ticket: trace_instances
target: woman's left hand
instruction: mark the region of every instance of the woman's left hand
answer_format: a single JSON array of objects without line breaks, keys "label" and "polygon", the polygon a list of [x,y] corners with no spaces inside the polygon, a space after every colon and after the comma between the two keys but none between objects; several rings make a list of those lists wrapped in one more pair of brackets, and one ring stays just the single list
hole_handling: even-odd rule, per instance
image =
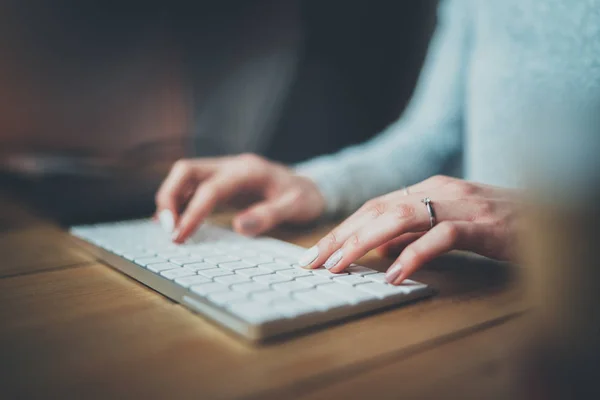
[{"label": "woman's left hand", "polygon": [[[399,256],[386,273],[387,282],[399,284],[427,262],[440,255],[454,249],[467,250],[492,258],[502,260],[512,260],[514,237],[516,233],[517,213],[519,206],[513,191],[442,176],[435,176],[411,187],[370,200],[304,254],[300,261],[301,265],[307,268],[316,268],[322,265],[337,274],[371,250],[378,248],[385,253],[398,248],[403,248]],[[431,205],[436,215],[436,223],[431,229],[429,212],[422,200],[428,196],[431,200]]]}]

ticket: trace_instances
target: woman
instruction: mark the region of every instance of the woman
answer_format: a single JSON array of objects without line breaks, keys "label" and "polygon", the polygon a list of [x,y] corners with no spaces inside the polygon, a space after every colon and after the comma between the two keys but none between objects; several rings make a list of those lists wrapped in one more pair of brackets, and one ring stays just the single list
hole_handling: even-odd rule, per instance
[{"label": "woman", "polygon": [[[373,140],[302,164],[293,169],[250,155],[210,159],[184,160],[177,162],[157,194],[157,210],[162,217],[172,216],[177,226],[172,240],[180,243],[190,236],[215,205],[244,189],[261,194],[264,199],[236,216],[233,229],[253,236],[284,222],[307,222],[324,216],[357,211],[307,252],[298,262],[309,269],[324,265],[333,272],[339,272],[368,251],[377,248],[385,252],[403,248],[398,258],[386,272],[389,283],[399,284],[427,261],[452,249],[463,249],[501,260],[512,259],[517,207],[516,192],[505,188],[519,186],[519,144],[531,139],[534,143],[545,136],[541,126],[548,126],[547,110],[561,110],[561,123],[575,127],[578,121],[597,114],[600,94],[600,0],[581,1],[563,0],[505,0],[501,1],[445,0],[439,5],[439,21],[414,97],[402,118]],[[466,181],[437,175],[447,169],[461,155]],[[180,215],[180,208],[187,203],[185,210]]]}]

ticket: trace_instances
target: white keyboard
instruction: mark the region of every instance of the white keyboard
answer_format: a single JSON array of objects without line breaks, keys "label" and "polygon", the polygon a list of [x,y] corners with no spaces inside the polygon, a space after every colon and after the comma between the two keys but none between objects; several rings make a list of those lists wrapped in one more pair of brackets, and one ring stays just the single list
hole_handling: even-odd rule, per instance
[{"label": "white keyboard", "polygon": [[256,341],[416,299],[432,294],[432,290],[426,285],[409,280],[398,287],[385,283],[384,274],[355,264],[342,274],[332,274],[327,269],[305,270],[295,263],[305,249],[288,243],[269,238],[248,238],[223,228],[206,224],[184,245],[175,245],[159,225],[150,219],[72,227],[71,234],[100,248],[99,256],[112,266],[155,290],[249,339]]}]

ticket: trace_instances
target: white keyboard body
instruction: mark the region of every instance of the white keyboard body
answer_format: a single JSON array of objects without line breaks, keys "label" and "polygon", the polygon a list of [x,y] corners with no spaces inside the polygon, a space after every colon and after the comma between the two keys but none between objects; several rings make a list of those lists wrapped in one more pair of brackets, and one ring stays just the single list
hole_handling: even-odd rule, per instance
[{"label": "white keyboard body", "polygon": [[175,245],[156,222],[149,219],[73,227],[70,233],[94,245],[102,259],[115,268],[179,303],[253,341],[257,341],[413,300],[431,295],[432,291],[427,285],[408,280],[399,287],[385,283],[384,274],[361,266],[354,266],[341,274],[332,274],[327,269],[305,270],[295,263],[305,249],[288,243],[270,238],[248,238],[223,228],[205,223],[185,245]]}]

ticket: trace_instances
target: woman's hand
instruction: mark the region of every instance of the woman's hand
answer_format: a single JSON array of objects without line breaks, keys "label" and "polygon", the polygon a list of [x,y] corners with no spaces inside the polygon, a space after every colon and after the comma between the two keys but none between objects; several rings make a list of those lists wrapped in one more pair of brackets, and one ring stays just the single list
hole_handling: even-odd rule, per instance
[{"label": "woman's hand", "polygon": [[[411,187],[406,191],[397,191],[371,200],[322,239],[301,258],[300,264],[308,268],[315,268],[323,265],[335,273],[340,272],[369,251],[378,248],[385,253],[400,248],[404,249],[397,259],[387,271],[386,278],[390,283],[399,284],[428,261],[453,249],[468,250],[494,259],[509,260],[512,255],[512,243],[516,228],[516,213],[518,205],[510,191],[442,176],[436,176]],[[437,222],[430,230],[430,216],[422,199],[430,197]]]},{"label": "woman's hand", "polygon": [[311,180],[297,175],[291,170],[284,166],[270,162],[255,155],[248,154],[232,157],[191,159],[176,162],[156,195],[157,214],[160,219],[167,220],[174,227],[173,240],[179,243],[183,242],[192,234],[218,203],[226,201],[241,193],[251,193],[259,196],[262,200],[236,216],[233,222],[234,229],[243,234],[254,235],[264,232],[283,222],[307,222],[318,218],[325,210],[325,202],[319,190]]}]

